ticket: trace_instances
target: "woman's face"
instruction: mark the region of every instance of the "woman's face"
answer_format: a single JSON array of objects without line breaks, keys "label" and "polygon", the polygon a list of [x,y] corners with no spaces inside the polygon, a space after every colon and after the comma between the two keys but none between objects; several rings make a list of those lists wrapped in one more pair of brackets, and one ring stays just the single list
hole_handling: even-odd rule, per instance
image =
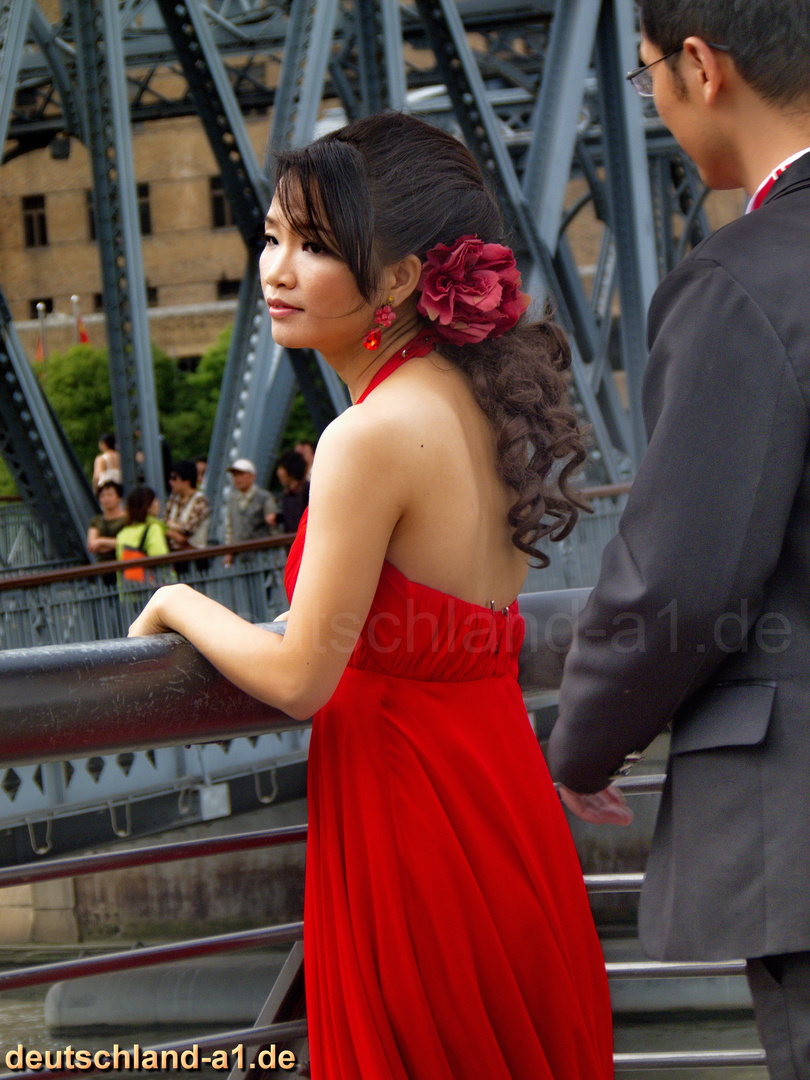
[{"label": "woman's face", "polygon": [[260,259],[260,274],[263,293],[273,322],[272,329],[274,341],[285,347],[317,349],[327,357],[343,355],[347,350],[356,351],[373,322],[373,306],[364,300],[347,265],[340,257],[318,244],[314,239],[295,232],[282,214],[278,199],[274,198],[266,218],[265,229],[266,243]]}]

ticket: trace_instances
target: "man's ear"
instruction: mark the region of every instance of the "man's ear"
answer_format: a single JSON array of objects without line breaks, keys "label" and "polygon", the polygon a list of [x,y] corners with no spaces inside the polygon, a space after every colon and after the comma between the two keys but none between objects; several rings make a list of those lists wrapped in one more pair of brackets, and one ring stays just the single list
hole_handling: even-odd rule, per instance
[{"label": "man's ear", "polygon": [[385,293],[394,297],[394,306],[397,306],[406,300],[415,290],[422,273],[422,262],[415,253],[407,256],[401,261],[386,268],[385,280],[386,284]]},{"label": "man's ear", "polygon": [[703,98],[705,103],[710,105],[715,103],[718,93],[727,80],[726,64],[732,62],[726,53],[712,48],[705,40],[696,36],[690,36],[682,43],[686,62],[681,68],[681,72],[686,81],[693,80],[691,85],[696,88]]}]

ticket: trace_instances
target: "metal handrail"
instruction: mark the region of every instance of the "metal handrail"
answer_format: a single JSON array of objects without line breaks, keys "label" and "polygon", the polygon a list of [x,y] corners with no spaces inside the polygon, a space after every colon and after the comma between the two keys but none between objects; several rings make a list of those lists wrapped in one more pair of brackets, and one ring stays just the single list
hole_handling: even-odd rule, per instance
[{"label": "metal handrail", "polygon": [[[27,649],[0,654],[0,679],[5,679],[7,691],[0,702],[0,725],[11,762],[31,762],[150,746],[215,740],[291,726],[295,721],[235,690],[187,643],[173,634],[155,638]],[[156,964],[301,939],[304,925],[299,922],[98,957],[89,957],[0,975],[0,989]],[[586,601],[589,589],[521,596],[521,606],[530,631],[520,662],[520,681],[527,695],[557,687],[570,636],[569,619],[557,620],[559,614],[573,617]],[[250,834],[191,842],[186,855],[175,845],[58,860],[50,864],[56,877],[131,865],[137,860],[163,861],[226,850],[234,843],[300,842],[307,832],[303,826],[262,836]],[[616,1066],[627,1069],[763,1064],[764,1053],[755,1050],[656,1054],[616,1054]],[[740,975],[745,969],[744,962],[690,963],[635,961],[607,964],[608,975],[617,979]],[[639,890],[642,874],[591,875],[585,880],[590,893]],[[661,775],[623,777],[618,781],[628,795],[650,794],[661,790]],[[0,886],[47,877],[46,864],[0,871]],[[117,716],[111,720],[107,703],[115,696]],[[164,708],[170,696],[174,708]]]},{"label": "metal handrail", "polygon": [[142,567],[149,568],[174,565],[180,563],[279,548],[289,548],[296,536],[292,532],[264,538],[198,548],[189,548],[163,555],[149,556],[124,562],[108,561],[73,567],[60,570],[21,574],[0,579],[0,592],[37,587],[77,580],[94,578],[120,571]]},{"label": "metal handrail", "polygon": [[44,862],[0,868],[0,888],[130,868],[241,851],[305,842],[307,837],[307,825],[295,825],[269,830],[231,834],[219,837],[197,839],[117,851],[96,853],[49,860]]},{"label": "metal handrail", "polygon": [[[277,548],[289,548],[295,537],[294,533],[283,534],[230,544],[221,544],[200,548],[190,548],[172,552],[167,555],[149,556],[136,560],[128,560],[125,565],[127,569],[169,566],[180,563]],[[30,588],[100,576],[124,569],[122,563],[106,561],[71,567],[59,570],[21,573],[11,577],[0,578],[0,592],[23,588]],[[632,486],[632,481],[580,489],[580,494],[588,500],[618,497],[628,493]],[[20,498],[6,497],[5,501],[18,502]]]},{"label": "metal handrail", "polygon": [[205,956],[209,956],[266,946],[290,944],[303,938],[303,921],[290,923],[193,939],[176,943],[132,949],[101,956],[92,956],[29,967],[22,971],[0,971],[0,991],[107,973],[152,966]]},{"label": "metal handrail", "polygon": [[[299,728],[300,722],[244,693],[218,673],[196,649],[176,633],[149,637],[0,651],[0,681],[5,689],[0,701],[0,730],[3,734],[0,766],[34,764],[68,758],[204,742]],[[589,588],[558,592],[523,594],[519,600],[528,631],[519,660],[519,678],[524,693],[529,694],[558,687],[566,651],[569,647],[573,616],[586,603]],[[283,633],[283,624],[262,624],[271,632]],[[566,617],[559,626],[555,620],[560,612]]]},{"label": "metal handrail", "polygon": [[722,1051],[695,1051],[644,1053],[614,1053],[614,1065],[615,1069],[634,1070],[661,1070],[677,1068],[705,1069],[711,1067],[766,1066],[766,1056],[764,1050],[726,1050]]}]

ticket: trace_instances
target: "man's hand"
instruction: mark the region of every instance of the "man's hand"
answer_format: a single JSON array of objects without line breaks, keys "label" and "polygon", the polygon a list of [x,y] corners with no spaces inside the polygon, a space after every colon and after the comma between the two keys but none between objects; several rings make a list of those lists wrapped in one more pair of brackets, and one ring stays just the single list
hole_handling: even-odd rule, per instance
[{"label": "man's hand", "polygon": [[615,785],[611,785],[599,792],[591,794],[579,794],[560,784],[558,791],[566,807],[582,820],[591,824],[605,824],[630,825],[634,816],[622,793]]}]

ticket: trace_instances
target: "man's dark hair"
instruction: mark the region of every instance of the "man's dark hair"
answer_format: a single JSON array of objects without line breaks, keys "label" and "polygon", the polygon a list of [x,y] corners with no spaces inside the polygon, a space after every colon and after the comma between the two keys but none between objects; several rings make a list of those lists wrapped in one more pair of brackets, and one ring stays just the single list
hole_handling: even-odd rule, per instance
[{"label": "man's dark hair", "polygon": [[676,51],[687,37],[695,35],[708,42],[726,45],[742,77],[765,99],[778,106],[787,106],[802,98],[810,98],[810,0],[637,0],[644,35],[665,54]]},{"label": "man's dark hair", "polygon": [[194,463],[187,460],[183,460],[172,463],[171,472],[177,475],[181,480],[189,482],[192,487],[196,487],[197,481],[197,471]]},{"label": "man's dark hair", "polygon": [[303,480],[306,474],[307,466],[306,461],[301,454],[296,451],[292,450],[282,454],[278,461],[277,467],[283,467],[289,476],[298,481]]}]

